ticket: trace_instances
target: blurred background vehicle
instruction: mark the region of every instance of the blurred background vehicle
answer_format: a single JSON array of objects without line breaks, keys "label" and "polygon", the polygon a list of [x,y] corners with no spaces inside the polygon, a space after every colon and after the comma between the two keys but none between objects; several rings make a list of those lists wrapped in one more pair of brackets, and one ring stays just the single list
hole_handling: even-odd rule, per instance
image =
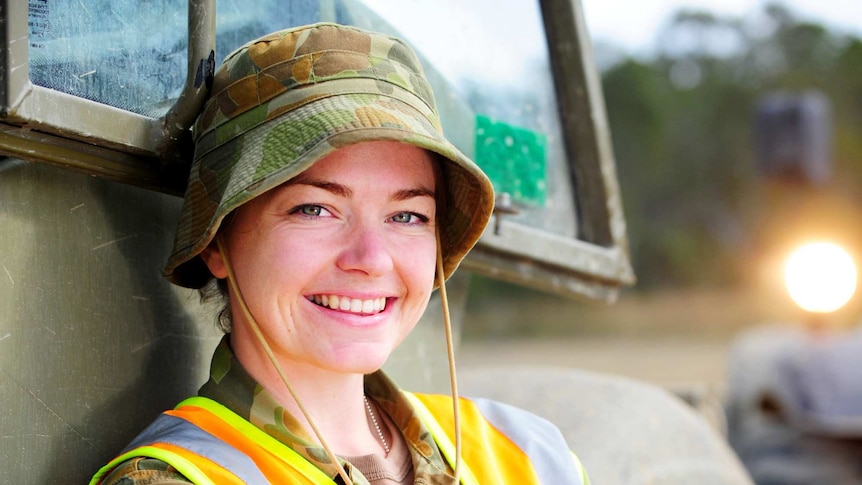
[{"label": "blurred background vehicle", "polygon": [[[524,344],[522,357],[529,362],[555,362],[615,372],[673,386],[697,381],[716,388],[724,386],[727,349],[739,331],[764,322],[804,321],[809,313],[794,304],[784,287],[781,263],[792,248],[808,240],[827,239],[841,243],[855,261],[859,261],[862,163],[859,94],[862,84],[860,31],[795,11],[791,4],[750,2],[730,14],[720,6],[683,8],[667,12],[645,48],[635,50],[598,37],[595,41],[626,217],[628,241],[638,285],[624,289],[618,302],[608,307],[557,300],[542,294],[475,277],[471,310],[481,316],[465,331],[464,350],[466,360],[493,358],[516,339],[530,336],[535,345]],[[805,182],[787,177],[765,177],[758,153],[757,108],[769,94],[801,96],[815,92],[828,103],[828,160],[822,161],[828,177]],[[862,307],[856,296],[830,317],[836,327],[856,326]],[[608,348],[627,348],[628,359],[619,360],[609,355]],[[497,335],[500,347],[481,349],[478,340],[486,342]],[[541,351],[540,342],[565,351]],[[535,324],[526,327],[516,325],[527,317]],[[503,302],[489,296],[509,292]]]}]

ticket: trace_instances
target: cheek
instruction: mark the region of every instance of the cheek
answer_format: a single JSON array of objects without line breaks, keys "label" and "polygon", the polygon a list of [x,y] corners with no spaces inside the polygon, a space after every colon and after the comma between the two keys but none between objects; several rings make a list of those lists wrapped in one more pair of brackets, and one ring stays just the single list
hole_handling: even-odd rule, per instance
[{"label": "cheek", "polygon": [[435,281],[437,259],[436,250],[436,240],[423,240],[422,244],[414,246],[412,250],[401,254],[411,254],[409,266],[409,270],[412,274],[411,278],[417,286],[421,286],[425,290],[421,293],[430,294]]},{"label": "cheek", "polygon": [[238,242],[243,259],[236,271],[244,276],[245,284],[261,295],[270,295],[274,292],[281,294],[294,290],[296,285],[301,283],[304,275],[310,274],[318,260],[322,257],[320,244],[300,244],[295,237],[283,236],[277,233],[271,233],[267,237],[249,238]]},{"label": "cheek", "polygon": [[[406,337],[422,317],[426,309],[434,287],[436,271],[436,253],[432,250],[421,254],[417,251],[411,260],[409,266],[410,275],[408,292],[409,302],[405,307],[404,322],[401,339]],[[430,247],[436,249],[436,242]]]}]

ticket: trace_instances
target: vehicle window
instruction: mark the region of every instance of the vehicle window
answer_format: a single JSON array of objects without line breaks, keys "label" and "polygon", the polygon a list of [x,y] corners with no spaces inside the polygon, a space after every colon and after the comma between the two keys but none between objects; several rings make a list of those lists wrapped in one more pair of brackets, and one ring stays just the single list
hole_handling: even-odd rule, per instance
[{"label": "vehicle window", "polygon": [[[626,250],[624,223],[615,177],[599,81],[592,60],[579,3],[568,0],[505,1],[505,9],[497,0],[220,0],[215,3],[215,32],[197,15],[212,2],[194,0],[193,18],[207,28],[197,35],[204,52],[214,39],[215,48],[209,60],[217,66],[232,51],[251,39],[281,29],[325,20],[390,33],[408,41],[420,55],[435,93],[446,136],[485,170],[498,192],[498,211],[491,227],[465,262],[467,269],[549,290],[612,299],[616,288],[633,280]],[[198,105],[175,106],[188,80],[202,72],[187,73],[189,45],[189,2],[182,0],[84,0],[80,1],[28,0],[27,8],[13,2],[3,14],[10,28],[10,39],[24,37],[22,17],[27,17],[28,50],[12,41],[7,42],[4,122],[21,142],[8,145],[5,153],[51,162],[172,194],[182,191],[191,146],[187,131]],[[200,101],[204,90],[194,82],[195,95],[181,99]],[[87,153],[89,157],[67,156],[55,148]],[[38,138],[32,129],[51,137]]]},{"label": "vehicle window", "polygon": [[[470,153],[491,177],[498,192],[508,194],[521,211],[511,219],[572,238],[576,232],[571,179],[568,173],[541,15],[537,2],[512,2],[505,8],[498,8],[493,0],[419,0],[410,2],[381,0],[323,2],[319,1],[222,1],[217,2],[217,62],[248,40],[280,28],[324,20],[331,20],[390,31],[407,39],[427,60],[427,65],[441,75],[436,89],[444,116],[454,114],[451,104],[458,103],[470,110],[476,126],[453,138],[462,139],[461,148]],[[28,23],[30,38],[30,79],[35,84],[154,118],[164,115],[178,97],[186,77],[188,7],[185,1],[91,0],[84,2],[59,2],[48,0],[29,0]],[[464,121],[444,120],[444,126],[463,127]]]}]

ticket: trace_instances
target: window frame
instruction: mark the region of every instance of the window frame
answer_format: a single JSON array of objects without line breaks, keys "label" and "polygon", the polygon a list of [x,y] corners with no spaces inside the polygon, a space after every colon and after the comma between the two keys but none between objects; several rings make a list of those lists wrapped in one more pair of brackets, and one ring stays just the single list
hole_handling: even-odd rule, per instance
[{"label": "window frame", "polygon": [[476,248],[465,260],[465,267],[490,276],[564,295],[579,295],[610,302],[618,298],[618,288],[634,284],[635,280],[629,257],[625,222],[600,78],[596,66],[582,6],[579,0],[541,0],[540,4],[548,43],[549,54],[576,201],[578,234],[576,239],[566,238],[506,220],[505,213],[499,212],[493,217],[501,219],[489,225]]},{"label": "window frame", "polygon": [[[620,288],[635,283],[628,254],[624,218],[601,86],[580,0],[540,0],[568,161],[574,189],[578,234],[573,239],[521,224],[506,218],[506,207],[499,205],[492,221],[462,267],[481,274],[567,296],[577,295],[604,301],[616,300]],[[190,147],[187,131],[206,94],[205,86],[194,82],[195,71],[215,49],[215,0],[189,0],[189,68],[183,94],[163,118],[152,118],[33,84],[29,77],[28,2],[2,0],[1,59],[5,75],[0,83],[0,154],[32,161],[52,163],[116,181],[181,196],[186,182]]]},{"label": "window frame", "polygon": [[[182,92],[174,106],[161,118],[153,118],[34,84],[30,79],[29,59],[28,2],[3,0],[0,34],[4,49],[0,54],[4,75],[0,87],[0,153],[31,161],[47,162],[117,181],[175,195],[183,194],[187,176],[183,160],[187,160],[189,141],[186,132],[206,97],[206,83],[194,83],[198,64],[210,68],[209,75],[211,80],[212,66],[206,62],[215,45],[215,0],[189,0],[188,15],[189,38],[187,79]],[[53,109],[59,105],[65,109]]]}]

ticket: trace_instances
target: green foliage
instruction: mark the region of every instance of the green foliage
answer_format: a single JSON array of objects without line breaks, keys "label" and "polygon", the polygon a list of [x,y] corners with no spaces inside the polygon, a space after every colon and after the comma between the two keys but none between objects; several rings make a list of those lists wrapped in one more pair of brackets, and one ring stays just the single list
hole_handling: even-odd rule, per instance
[{"label": "green foliage", "polygon": [[834,178],[827,186],[818,188],[856,208],[862,208],[858,187],[862,187],[862,43],[859,39],[833,33],[819,25],[798,21],[789,10],[777,5],[766,6],[759,21],[718,17],[702,11],[680,11],[660,36],[659,54],[649,61],[626,59],[605,70],[602,79],[627,221],[632,257],[641,290],[667,286],[713,286],[739,282],[748,258],[768,238],[760,228],[785,209],[768,193],[764,180],[757,174],[753,135],[754,108],[761,95],[776,91],[820,90],[831,101],[834,133],[833,158]]}]

